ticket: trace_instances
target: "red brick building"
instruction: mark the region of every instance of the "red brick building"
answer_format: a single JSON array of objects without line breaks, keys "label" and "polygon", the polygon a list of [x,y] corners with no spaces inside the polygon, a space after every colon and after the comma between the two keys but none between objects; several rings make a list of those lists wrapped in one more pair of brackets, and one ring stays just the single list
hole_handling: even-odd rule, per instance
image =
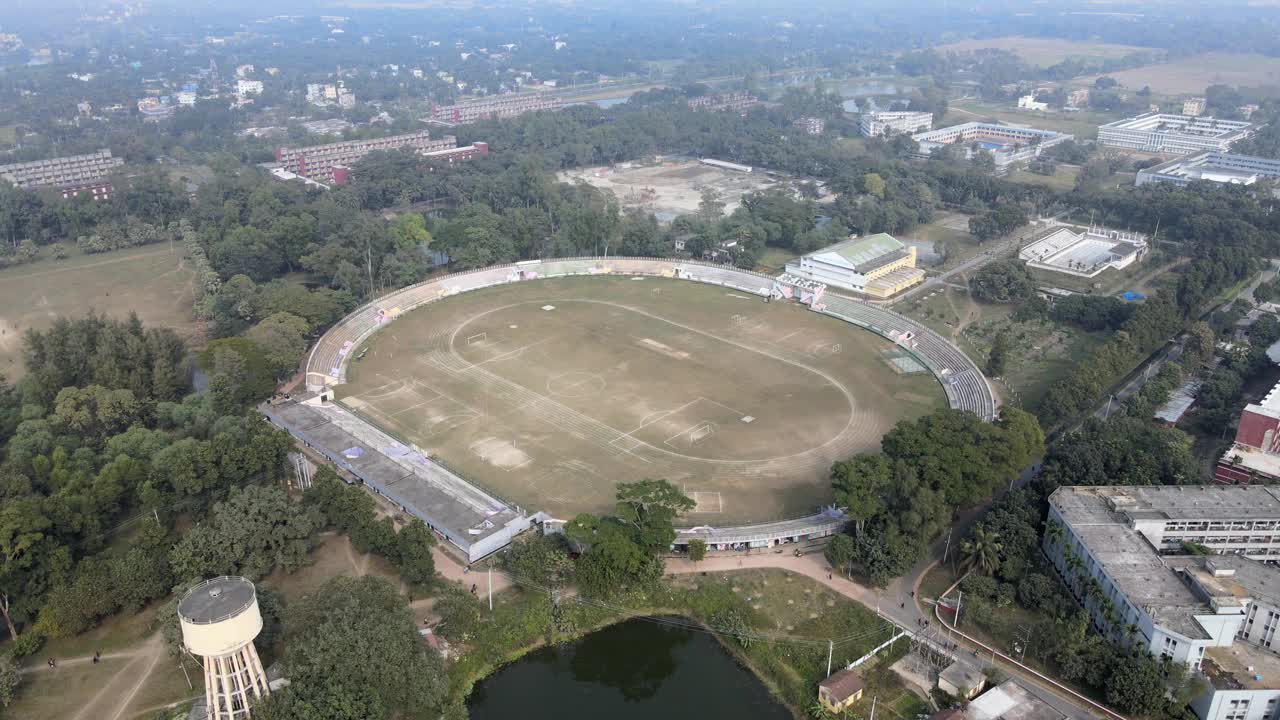
[{"label": "red brick building", "polygon": [[1276,385],[1263,399],[1261,403],[1248,405],[1241,415],[1234,444],[1219,461],[1215,469],[1215,481],[1225,484],[1248,484],[1258,482],[1270,483],[1280,480],[1280,385]]}]

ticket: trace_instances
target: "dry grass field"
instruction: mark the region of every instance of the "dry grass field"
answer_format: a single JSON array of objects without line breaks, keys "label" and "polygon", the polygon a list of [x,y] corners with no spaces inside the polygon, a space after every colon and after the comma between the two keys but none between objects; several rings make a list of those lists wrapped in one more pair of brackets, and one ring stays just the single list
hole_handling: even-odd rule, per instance
[{"label": "dry grass field", "polygon": [[1005,50],[1015,53],[1026,63],[1043,67],[1051,66],[1069,59],[1088,61],[1098,61],[1110,59],[1118,59],[1135,52],[1151,51],[1150,49],[1133,46],[1095,42],[1078,42],[1061,39],[1013,36],[978,40],[966,40],[936,47],[939,52],[967,52],[988,48]]},{"label": "dry grass field", "polygon": [[[1124,86],[1136,90],[1148,85],[1154,93],[1176,95],[1203,93],[1206,87],[1213,84],[1223,84],[1247,88],[1280,86],[1280,59],[1260,55],[1221,53],[1209,53],[1181,59],[1175,62],[1158,64],[1107,74]],[[1073,84],[1091,85],[1098,76],[1076,78]]]},{"label": "dry grass field", "polygon": [[21,336],[29,329],[49,328],[57,316],[80,316],[92,310],[115,317],[124,317],[133,310],[148,325],[172,327],[186,338],[197,331],[192,309],[195,295],[194,275],[184,264],[181,248],[162,244],[92,255],[76,255],[63,260],[45,260],[0,271],[0,373],[13,380],[25,373],[21,361]]},{"label": "dry grass field", "polygon": [[944,403],[941,387],[930,374],[897,374],[883,354],[895,347],[872,334],[791,303],[771,303],[724,288],[654,278],[596,277],[549,280],[493,288],[443,300],[401,318],[369,340],[349,369],[349,384],[339,387],[340,401],[401,440],[412,442],[509,501],[564,517],[611,508],[616,483],[651,478],[669,478],[696,499],[695,522],[722,523],[794,517],[830,500],[827,473],[833,460],[878,447],[881,435],[898,420],[926,413]]}]

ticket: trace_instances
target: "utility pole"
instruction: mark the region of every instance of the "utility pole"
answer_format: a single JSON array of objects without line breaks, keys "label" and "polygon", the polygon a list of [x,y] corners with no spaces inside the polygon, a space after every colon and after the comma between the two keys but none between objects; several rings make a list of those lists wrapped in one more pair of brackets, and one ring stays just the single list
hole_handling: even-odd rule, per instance
[{"label": "utility pole", "polygon": [[490,567],[487,572],[488,580],[488,599],[489,609],[492,613],[493,607],[492,584],[492,567]]},{"label": "utility pole", "polygon": [[833,653],[833,647],[834,645],[833,640],[829,640],[829,650],[827,668],[827,677],[830,677],[831,673],[831,669]]},{"label": "utility pole", "polygon": [[870,716],[869,720],[874,720],[875,714],[876,703],[879,696],[873,696],[873,704],[871,709]]},{"label": "utility pole", "polygon": [[949,527],[945,545],[944,548],[944,555],[942,559],[944,566],[948,556],[950,543],[953,529],[952,527]]},{"label": "utility pole", "polygon": [[1021,641],[1019,649],[1020,655],[1020,662],[1025,662],[1025,654],[1031,640],[1031,625],[1024,625],[1019,628],[1024,634],[1020,639]]}]

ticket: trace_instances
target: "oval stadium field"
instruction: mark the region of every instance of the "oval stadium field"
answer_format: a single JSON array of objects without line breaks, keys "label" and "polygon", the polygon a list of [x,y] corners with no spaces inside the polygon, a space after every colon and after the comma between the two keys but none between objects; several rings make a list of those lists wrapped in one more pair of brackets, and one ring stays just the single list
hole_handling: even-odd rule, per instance
[{"label": "oval stadium field", "polygon": [[947,404],[938,381],[893,344],[869,332],[791,302],[772,302],[729,288],[654,277],[599,276],[550,279],[487,288],[436,301],[402,315],[353,352],[346,383],[336,387],[339,402],[390,434],[416,445],[477,484],[517,504],[564,518],[611,509],[616,484],[648,478],[668,478],[697,501],[697,509],[683,521],[712,526],[794,517],[811,512],[832,499],[827,474],[833,461],[878,447],[881,436],[900,419],[915,417]]}]

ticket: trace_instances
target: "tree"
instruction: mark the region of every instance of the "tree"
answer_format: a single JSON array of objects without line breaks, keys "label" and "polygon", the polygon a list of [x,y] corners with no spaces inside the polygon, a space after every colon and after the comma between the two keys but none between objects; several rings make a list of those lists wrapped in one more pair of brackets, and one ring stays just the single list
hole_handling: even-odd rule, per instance
[{"label": "tree", "polygon": [[1106,698],[1108,703],[1117,707],[1123,711],[1143,716],[1153,715],[1163,707],[1166,693],[1165,675],[1160,662],[1145,653],[1119,657],[1106,683]]},{"label": "tree", "polygon": [[997,533],[990,532],[981,527],[976,527],[971,537],[963,542],[960,549],[965,559],[965,565],[987,575],[993,574],[1000,563],[1000,554],[1002,547]]},{"label": "tree", "polygon": [[706,541],[699,538],[695,538],[690,540],[688,544],[688,556],[689,560],[695,563],[701,562],[705,558],[707,549]]},{"label": "tree", "polygon": [[886,183],[882,176],[877,173],[868,173],[862,178],[863,191],[868,194],[880,199],[885,199]]},{"label": "tree", "polygon": [[433,238],[427,230],[424,218],[420,213],[407,213],[397,217],[390,224],[388,231],[393,247],[397,250],[425,250]]},{"label": "tree", "polygon": [[414,518],[396,534],[396,563],[404,582],[414,586],[426,586],[434,580],[435,572],[433,549],[436,543],[434,535],[421,519]]},{"label": "tree", "polygon": [[443,661],[418,637],[412,612],[396,587],[383,578],[369,576],[358,578],[337,577],[291,606],[286,615],[284,640],[286,665],[289,669],[291,685],[254,709],[254,715],[275,718],[324,718],[328,720],[380,720],[394,718],[438,718],[447,689]]},{"label": "tree", "polygon": [[985,302],[998,303],[1012,303],[1024,300],[1032,295],[1035,290],[1034,282],[1024,265],[1015,259],[1007,259],[988,263],[976,272],[970,281],[970,288],[975,298]]},{"label": "tree", "polygon": [[997,333],[987,357],[986,368],[987,375],[993,377],[999,377],[1003,375],[1006,369],[1009,356],[1012,350],[1011,331],[1007,328]]},{"label": "tree", "polygon": [[852,538],[844,534],[840,534],[833,536],[823,553],[831,566],[840,569],[847,570],[854,557],[854,543]]},{"label": "tree", "polygon": [[246,337],[259,347],[270,370],[275,378],[283,380],[297,371],[299,361],[307,345],[307,334],[310,329],[309,324],[302,318],[287,312],[277,312],[265,318],[246,333]]},{"label": "tree", "polygon": [[836,501],[854,520],[855,533],[859,534],[863,531],[866,521],[880,514],[884,508],[882,494],[891,483],[892,473],[890,460],[882,455],[859,455],[848,460],[835,463],[830,471]]},{"label": "tree", "polygon": [[521,542],[512,543],[501,556],[502,566],[519,581],[532,583],[536,586],[557,588],[562,587],[569,582],[573,575],[574,565],[562,536],[556,535],[536,535]]},{"label": "tree", "polygon": [[680,514],[694,509],[695,503],[679,489],[665,480],[645,480],[634,483],[620,483],[617,488],[616,518],[633,528],[634,540],[645,552],[666,552],[675,538],[674,520]]},{"label": "tree", "polygon": [[0,708],[9,706],[16,697],[16,692],[21,680],[21,673],[16,663],[7,655],[0,655]]},{"label": "tree", "polygon": [[293,501],[278,487],[252,486],[239,490],[233,490],[228,499],[214,505],[208,524],[195,527],[172,549],[171,558],[176,576],[189,578],[229,574],[262,577],[278,566],[289,572],[300,568],[314,543],[314,537],[321,525],[320,516],[310,508]]}]

